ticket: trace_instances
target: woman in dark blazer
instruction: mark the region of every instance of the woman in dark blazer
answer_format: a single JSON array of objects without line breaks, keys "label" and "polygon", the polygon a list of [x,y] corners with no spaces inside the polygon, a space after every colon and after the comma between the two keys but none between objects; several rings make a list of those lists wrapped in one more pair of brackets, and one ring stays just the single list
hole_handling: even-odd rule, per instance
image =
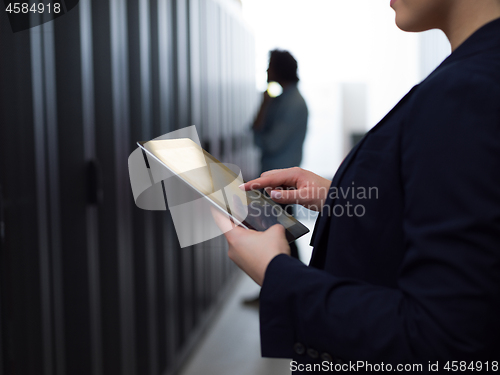
[{"label": "woman in dark blazer", "polygon": [[[391,4],[396,13],[396,24],[405,31],[420,31],[436,28],[444,30],[454,51],[430,76],[412,89],[382,121],[373,128],[345,159],[331,182],[299,168],[271,171],[244,185],[244,189],[268,188],[277,203],[297,203],[322,210],[313,235],[313,254],[309,267],[290,257],[283,227],[277,225],[262,233],[236,228],[226,233],[230,257],[262,287],[260,307],[262,356],[292,358],[291,371],[336,370],[365,372],[396,370],[419,373],[431,372],[446,373],[457,371],[475,373],[480,369],[500,373],[500,0],[393,0]],[[285,185],[297,190],[280,190]]]}]

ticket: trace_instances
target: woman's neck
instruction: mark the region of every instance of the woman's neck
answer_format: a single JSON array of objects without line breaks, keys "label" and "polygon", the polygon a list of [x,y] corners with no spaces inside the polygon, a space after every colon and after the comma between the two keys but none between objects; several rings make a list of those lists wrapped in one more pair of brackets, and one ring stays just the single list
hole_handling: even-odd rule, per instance
[{"label": "woman's neck", "polygon": [[457,48],[477,30],[486,24],[500,17],[500,0],[493,0],[489,1],[461,1],[462,6],[455,7],[447,19],[445,23],[441,28],[446,35],[451,45],[452,51],[453,51]]}]

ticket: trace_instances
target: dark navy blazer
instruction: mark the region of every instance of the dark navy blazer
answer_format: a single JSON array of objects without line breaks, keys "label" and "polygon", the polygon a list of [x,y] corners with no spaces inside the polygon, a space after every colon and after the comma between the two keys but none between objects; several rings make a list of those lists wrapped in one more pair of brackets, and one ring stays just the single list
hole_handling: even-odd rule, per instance
[{"label": "dark navy blazer", "polygon": [[423,364],[425,370],[438,361],[441,374],[447,361],[485,361],[500,362],[500,18],[482,27],[453,52],[428,78],[413,88],[383,120],[373,128],[345,159],[334,177],[323,213],[317,222],[312,242],[314,249],[309,267],[285,255],[275,256],[267,269],[261,295],[260,320],[262,356],[292,358],[295,364],[321,364],[325,359],[339,365],[359,360],[374,364]]}]

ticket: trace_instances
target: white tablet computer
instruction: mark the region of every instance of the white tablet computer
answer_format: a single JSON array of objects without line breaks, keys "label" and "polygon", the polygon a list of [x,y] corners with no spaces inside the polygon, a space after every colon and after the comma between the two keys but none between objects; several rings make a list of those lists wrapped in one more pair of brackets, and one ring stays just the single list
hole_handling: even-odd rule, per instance
[{"label": "white tablet computer", "polygon": [[177,189],[188,189],[196,195],[207,199],[213,206],[227,214],[234,223],[248,229],[263,231],[278,223],[284,226],[287,240],[291,242],[309,232],[308,228],[286,212],[282,207],[258,191],[251,191],[245,192],[238,188],[244,182],[238,173],[219,161],[190,139],[186,138],[181,139],[163,140],[144,142],[137,142],[138,146],[142,149],[146,164],[148,166],[148,158],[153,158],[170,171],[172,176],[171,180],[176,180]]}]

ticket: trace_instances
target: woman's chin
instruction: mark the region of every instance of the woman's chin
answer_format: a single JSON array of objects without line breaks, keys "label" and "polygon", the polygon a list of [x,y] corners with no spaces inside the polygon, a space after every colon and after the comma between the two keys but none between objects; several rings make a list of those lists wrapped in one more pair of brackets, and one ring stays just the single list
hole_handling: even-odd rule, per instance
[{"label": "woman's chin", "polygon": [[396,16],[396,23],[397,27],[403,31],[408,32],[420,32],[429,30],[433,28],[432,26],[428,25],[420,24],[404,18]]}]

